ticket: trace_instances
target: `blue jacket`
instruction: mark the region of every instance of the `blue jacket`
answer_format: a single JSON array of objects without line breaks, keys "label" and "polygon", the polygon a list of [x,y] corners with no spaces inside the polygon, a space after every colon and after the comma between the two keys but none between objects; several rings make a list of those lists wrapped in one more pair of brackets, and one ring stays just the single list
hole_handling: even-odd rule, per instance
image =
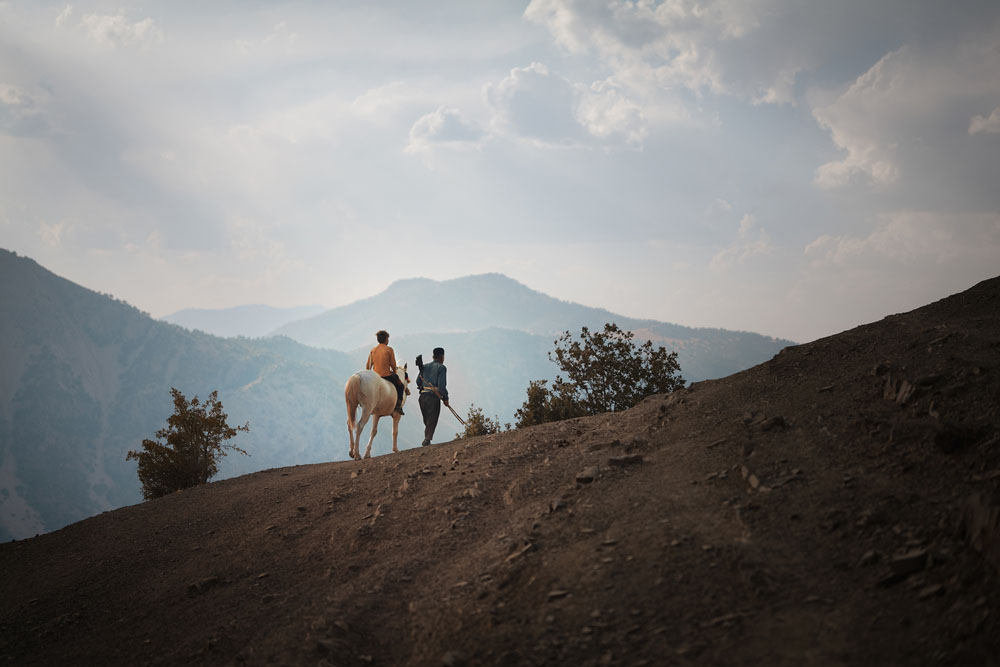
[{"label": "blue jacket", "polygon": [[[437,361],[433,361],[424,365],[421,373],[417,380],[418,389],[424,390],[425,384],[433,385],[438,391],[442,399],[449,400],[446,384],[447,380],[446,375],[447,371],[446,366]],[[425,391],[431,392],[429,388]]]}]

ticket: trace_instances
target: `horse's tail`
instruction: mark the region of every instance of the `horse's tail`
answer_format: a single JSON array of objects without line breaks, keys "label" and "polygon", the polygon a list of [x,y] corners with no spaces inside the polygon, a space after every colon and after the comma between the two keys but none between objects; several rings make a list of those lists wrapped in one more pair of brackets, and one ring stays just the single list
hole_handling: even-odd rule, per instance
[{"label": "horse's tail", "polygon": [[345,398],[348,422],[350,424],[354,423],[357,408],[361,401],[362,397],[360,375],[354,374],[348,380],[345,386]]}]

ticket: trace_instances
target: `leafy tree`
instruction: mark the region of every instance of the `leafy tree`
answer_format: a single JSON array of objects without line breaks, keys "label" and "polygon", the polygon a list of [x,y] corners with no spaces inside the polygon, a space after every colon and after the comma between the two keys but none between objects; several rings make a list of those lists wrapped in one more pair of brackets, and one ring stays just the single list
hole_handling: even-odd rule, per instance
[{"label": "leafy tree", "polygon": [[125,460],[138,460],[138,474],[144,499],[153,499],[186,488],[206,483],[217,473],[219,462],[229,449],[248,456],[247,451],[225,442],[237,435],[238,431],[249,432],[249,423],[234,428],[229,426],[216,390],[202,403],[197,396],[188,401],[179,390],[171,388],[175,412],[167,419],[167,427],[155,432],[157,440],[143,439],[141,451],[129,451]]},{"label": "leafy tree", "polygon": [[471,405],[467,416],[465,420],[465,428],[462,433],[456,434],[460,438],[467,438],[498,433],[505,429],[510,430],[510,424],[501,426],[498,418],[488,418],[481,409],[474,406],[475,404]]},{"label": "leafy tree", "polygon": [[593,333],[584,326],[577,340],[567,331],[555,341],[556,348],[549,356],[568,377],[558,376],[550,389],[543,380],[529,383],[527,400],[516,413],[518,427],[581,416],[628,409],[649,395],[669,392],[685,386],[675,352],[668,353],[663,346],[654,349],[651,340],[637,346],[633,332],[621,330],[616,324],[607,323],[602,331]]}]

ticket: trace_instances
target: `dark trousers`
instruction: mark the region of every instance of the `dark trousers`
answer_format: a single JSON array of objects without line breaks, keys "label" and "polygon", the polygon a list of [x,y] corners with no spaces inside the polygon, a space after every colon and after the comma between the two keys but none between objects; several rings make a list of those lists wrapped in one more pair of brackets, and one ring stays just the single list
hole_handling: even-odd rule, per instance
[{"label": "dark trousers", "polygon": [[430,392],[421,392],[419,399],[419,403],[425,427],[424,434],[425,441],[430,441],[433,437],[439,419],[441,408],[441,401],[437,396]]},{"label": "dark trousers", "polygon": [[404,386],[398,375],[393,373],[382,377],[386,380],[390,381],[395,387],[397,391],[397,398],[396,407],[401,404]]}]

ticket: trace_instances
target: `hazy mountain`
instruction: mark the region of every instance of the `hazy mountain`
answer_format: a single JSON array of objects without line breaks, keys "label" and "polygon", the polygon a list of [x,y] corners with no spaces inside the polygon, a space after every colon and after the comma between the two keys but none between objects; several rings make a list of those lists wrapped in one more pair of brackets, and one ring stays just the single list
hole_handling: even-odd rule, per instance
[{"label": "hazy mountain", "polygon": [[[769,358],[793,342],[750,333],[708,328],[694,328],[650,320],[628,318],[605,310],[559,300],[529,288],[501,274],[484,274],[444,281],[435,281],[423,278],[398,281],[379,294],[279,328],[275,331],[310,346],[346,350],[374,345],[374,329],[385,328],[393,334],[393,344],[403,336],[468,333],[493,328],[521,331],[544,339],[543,353],[530,367],[549,367],[544,352],[553,349],[553,339],[564,330],[578,332],[583,325],[596,330],[609,321],[634,332],[640,340],[648,339],[677,351],[684,377],[692,381],[724,376],[747,368]],[[528,348],[484,347],[470,341],[462,344],[482,356],[497,360],[521,357],[529,352]],[[536,349],[536,341],[527,346]]]},{"label": "hazy mountain", "polygon": [[261,337],[288,323],[313,316],[325,311],[325,307],[317,305],[284,308],[280,308],[263,305],[245,305],[230,308],[218,309],[203,309],[191,308],[181,310],[161,318],[163,321],[222,337]]},{"label": "hazy mountain", "polygon": [[[189,397],[217,389],[233,424],[250,421],[251,433],[239,435],[239,442],[253,457],[228,456],[222,465],[222,477],[276,466],[345,459],[348,449],[342,388],[348,376],[363,366],[377,328],[389,328],[399,361],[411,363],[411,380],[417,380],[413,359],[439,345],[446,348],[453,405],[464,418],[473,403],[504,422],[512,421],[530,379],[551,379],[559,369],[546,358],[557,332],[612,321],[680,351],[683,374],[688,381],[721,375],[767,359],[787,343],[753,334],[687,327],[617,317],[613,313],[555,300],[497,274],[440,282],[419,279],[398,282],[380,295],[280,328],[314,344],[343,347],[344,352],[311,348],[281,335],[265,339],[221,338],[156,320],[129,305],[62,279],[26,258],[0,250],[0,540],[47,531],[101,511],[140,500],[135,464],[124,460],[125,454],[161,428],[172,410],[169,389],[175,386]],[[398,436],[401,449],[420,446],[422,427],[414,386]],[[462,426],[445,411],[434,440],[450,440]],[[377,455],[391,451],[391,424],[384,421],[372,451]]]},{"label": "hazy mountain", "polygon": [[107,509],[140,500],[135,462],[125,462],[125,453],[161,428],[173,408],[168,390],[175,386],[189,397],[217,390],[233,424],[250,420],[251,433],[239,435],[236,442],[253,456],[227,456],[221,470],[223,477],[276,466],[347,458],[342,387],[355,365],[342,353],[308,348],[283,337],[264,340],[222,339],[155,320],[133,307],[60,278],[28,259],[0,250],[0,536],[1,540],[44,532]]}]

